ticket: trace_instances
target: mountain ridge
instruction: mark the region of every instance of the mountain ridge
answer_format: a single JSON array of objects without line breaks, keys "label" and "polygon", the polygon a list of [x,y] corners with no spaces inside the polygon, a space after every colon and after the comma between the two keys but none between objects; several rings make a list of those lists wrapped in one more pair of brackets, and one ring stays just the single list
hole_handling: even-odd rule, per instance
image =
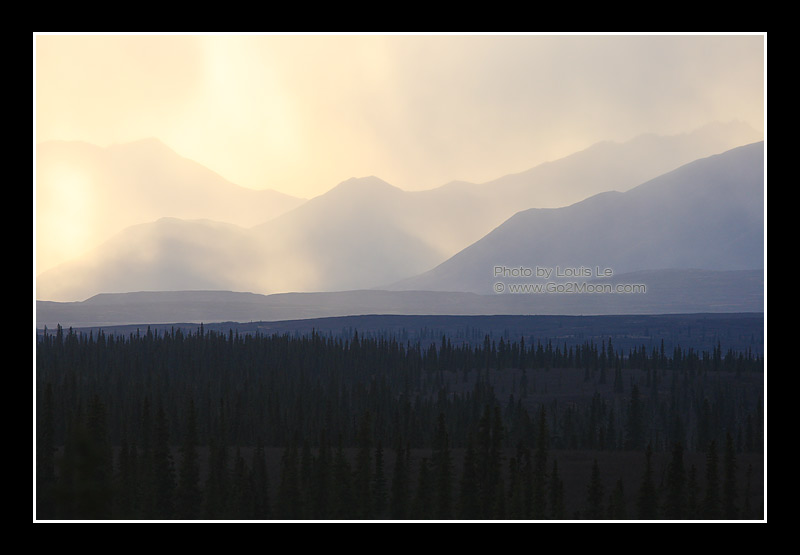
[{"label": "mountain ridge", "polygon": [[[462,186],[458,181],[446,185],[451,191],[445,195],[441,188],[428,191],[404,191],[375,176],[346,179],[324,194],[304,202],[267,221],[234,232],[240,236],[228,249],[221,239],[209,239],[208,246],[199,245],[194,235],[202,236],[212,227],[210,218],[188,218],[182,235],[162,222],[141,225],[154,226],[150,244],[157,245],[161,253],[171,250],[172,256],[144,256],[145,248],[132,242],[141,228],[125,231],[132,238],[129,244],[115,236],[118,246],[111,250],[97,248],[85,257],[76,259],[37,277],[37,297],[41,299],[74,300],[101,291],[119,291],[137,288],[131,276],[139,273],[151,289],[186,289],[203,285],[208,288],[246,290],[262,293],[289,291],[330,291],[380,287],[419,275],[434,268],[494,231],[521,209],[523,198],[496,194],[494,199],[460,192]],[[207,261],[199,262],[185,259],[184,251],[200,252]],[[126,286],[101,279],[103,274],[126,279]],[[125,262],[120,254],[127,251],[141,264]],[[191,276],[191,271],[201,269],[203,281]],[[175,267],[176,260],[187,260],[187,268]],[[182,285],[173,278],[181,275],[190,280]],[[157,238],[158,232],[169,229],[174,230]],[[155,279],[160,275],[164,276],[160,285]]]},{"label": "mountain ridge", "polygon": [[36,145],[36,269],[41,273],[73,258],[80,252],[90,251],[127,227],[154,221],[163,216],[190,219],[210,219],[243,225],[264,222],[306,201],[272,190],[257,191],[236,185],[212,170],[188,158],[182,157],[158,139],[145,139],[139,142],[102,147],[81,141],[47,141]]},{"label": "mountain ridge", "polygon": [[263,321],[377,314],[446,315],[588,315],[764,312],[764,277],[762,271],[666,270],[617,275],[619,281],[648,283],[647,293],[626,295],[570,294],[480,294],[464,292],[361,290],[352,291],[262,294],[232,291],[141,291],[113,294],[97,294],[85,300],[68,302],[36,301],[37,327],[113,325],[184,322]]},{"label": "mountain ridge", "polygon": [[[393,290],[423,290],[489,292],[492,284],[491,270],[496,266],[540,266],[613,265],[620,272],[666,267],[703,267],[707,269],[750,269],[763,266],[763,142],[757,142],[687,164],[626,192],[608,192],[599,194],[567,207],[552,209],[538,208],[520,211],[481,239],[428,272],[384,287]],[[709,183],[713,190],[696,186],[696,182],[710,179],[722,181]],[[700,209],[691,203],[702,203]]]}]

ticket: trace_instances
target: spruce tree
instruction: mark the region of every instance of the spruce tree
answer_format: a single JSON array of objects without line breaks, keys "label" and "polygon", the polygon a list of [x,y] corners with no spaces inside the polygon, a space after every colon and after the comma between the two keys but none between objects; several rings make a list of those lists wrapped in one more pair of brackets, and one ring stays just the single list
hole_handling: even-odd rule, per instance
[{"label": "spruce tree", "polygon": [[608,518],[615,520],[625,520],[627,517],[626,505],[624,493],[624,487],[622,479],[619,478],[610,496],[610,499],[608,513]]},{"label": "spruce tree", "polygon": [[246,464],[244,458],[241,453],[241,448],[237,447],[234,460],[234,469],[233,469],[230,518],[240,520],[251,520],[255,518],[255,501],[253,487],[253,477]]},{"label": "spruce tree", "polygon": [[80,403],[75,408],[74,414],[68,415],[63,453],[58,462],[58,467],[56,489],[56,519],[73,519],[86,518],[81,512],[78,505],[78,500],[83,494],[86,473],[84,467],[82,453],[86,450],[85,446],[87,442],[85,424]]},{"label": "spruce tree", "polygon": [[694,519],[698,518],[698,488],[696,467],[693,463],[689,468],[687,482],[687,494],[686,517],[688,519]]},{"label": "spruce tree", "polygon": [[478,425],[475,461],[475,487],[477,491],[479,507],[479,518],[485,519],[490,517],[491,511],[494,505],[494,485],[495,475],[493,471],[491,414],[490,407],[486,405]]},{"label": "spruce tree", "polygon": [[200,518],[200,510],[202,506],[202,493],[200,489],[199,460],[198,449],[196,411],[194,401],[190,398],[187,410],[187,420],[184,441],[181,447],[181,457],[176,496],[176,518],[187,520]]},{"label": "spruce tree", "polygon": [[736,475],[737,471],[736,452],[731,434],[727,433],[726,438],[726,442],[724,464],[724,473],[722,495],[722,515],[724,519],[731,520],[739,518],[739,511],[736,503],[738,495]]},{"label": "spruce tree", "polygon": [[42,520],[55,518],[55,485],[56,481],[55,466],[55,429],[54,422],[55,414],[52,385],[49,381],[45,384],[41,412],[37,427],[36,503],[36,518]]},{"label": "spruce tree", "polygon": [[705,494],[702,505],[702,515],[704,520],[715,520],[720,518],[720,501],[719,488],[718,459],[716,443],[713,439],[708,446],[706,460],[706,487]]},{"label": "spruce tree", "polygon": [[478,435],[476,459],[477,485],[480,507],[481,518],[488,519],[494,518],[498,505],[498,498],[501,486],[500,482],[503,459],[502,448],[505,434],[499,408],[496,404],[493,411],[487,404],[478,426]]},{"label": "spruce tree", "polygon": [[87,424],[90,446],[89,458],[91,487],[95,491],[97,507],[92,512],[96,511],[94,519],[107,519],[112,518],[112,509],[114,480],[113,471],[113,453],[109,436],[107,411],[105,403],[95,394],[90,401],[87,417]]},{"label": "spruce tree", "polygon": [[124,520],[132,520],[140,518],[138,502],[139,501],[138,488],[140,484],[139,465],[136,444],[130,444],[127,437],[127,433],[123,432],[123,434],[118,461],[118,469],[116,485],[115,517]]},{"label": "spruce tree", "polygon": [[683,462],[683,448],[680,442],[674,443],[672,458],[668,466],[666,481],[666,488],[663,511],[665,519],[676,520],[686,519],[686,481],[685,470]]},{"label": "spruce tree", "polygon": [[311,518],[316,519],[325,519],[330,517],[331,509],[331,502],[330,495],[332,472],[332,456],[326,433],[323,429],[320,435],[319,449],[314,465],[314,474],[311,489]]},{"label": "spruce tree", "polygon": [[615,423],[615,414],[613,404],[610,408],[607,426],[606,435],[606,445],[609,450],[615,450],[619,449],[619,444],[617,440],[617,435]]},{"label": "spruce tree", "polygon": [[746,473],[746,477],[744,497],[744,503],[742,515],[743,519],[751,520],[757,518],[754,514],[751,498],[752,479],[753,469],[752,464],[749,464]]},{"label": "spruce tree", "polygon": [[433,498],[431,489],[432,483],[429,464],[427,458],[421,458],[418,474],[418,481],[416,489],[410,518],[414,520],[424,520],[434,518],[431,509]]},{"label": "spruce tree", "polygon": [[546,472],[549,443],[549,434],[546,417],[546,411],[544,405],[541,405],[538,421],[538,429],[536,441],[535,458],[533,472],[533,482],[532,517],[537,520],[544,519],[546,514],[546,483],[547,479]]},{"label": "spruce tree", "polygon": [[554,459],[552,469],[549,480],[549,495],[550,501],[549,505],[550,515],[550,519],[559,520],[565,518],[564,493],[564,484],[558,473],[558,469],[557,460]]},{"label": "spruce tree", "polygon": [[223,400],[220,398],[219,411],[219,419],[215,430],[211,434],[209,440],[209,469],[205,487],[205,518],[212,520],[224,519],[228,517],[228,493],[230,489],[230,482],[227,444],[226,421]]},{"label": "spruce tree", "polygon": [[153,511],[153,518],[161,520],[174,518],[175,473],[173,460],[170,449],[168,424],[161,400],[159,399],[157,407],[154,433],[153,458],[153,470],[155,493]]},{"label": "spruce tree", "polygon": [[362,417],[356,440],[358,446],[353,481],[356,505],[355,504],[356,518],[363,519],[370,518],[373,506],[374,506],[371,491],[372,473],[371,454],[372,449],[371,440],[371,416],[367,410]]},{"label": "spruce tree", "polygon": [[284,520],[296,520],[301,518],[302,512],[300,493],[299,468],[299,459],[296,445],[293,438],[284,449],[281,461],[280,479],[275,508],[276,518]]},{"label": "spruce tree", "polygon": [[387,499],[387,481],[384,466],[384,457],[382,443],[379,438],[375,453],[375,469],[372,487],[373,497],[373,518],[378,519],[384,518],[386,509]]},{"label": "spruce tree", "polygon": [[271,510],[269,496],[269,480],[266,460],[265,449],[262,441],[260,440],[253,454],[253,458],[251,466],[254,512],[254,519],[262,520],[271,518]]},{"label": "spruce tree", "polygon": [[652,462],[652,445],[648,444],[645,454],[646,461],[645,470],[640,488],[637,502],[638,518],[642,520],[653,520],[658,518],[658,503],[656,489],[653,479]]},{"label": "spruce tree", "polygon": [[506,491],[502,474],[497,481],[495,501],[495,507],[492,513],[492,518],[502,520],[508,519],[507,510],[507,504]]},{"label": "spruce tree", "polygon": [[145,396],[143,400],[140,416],[140,430],[141,446],[140,469],[139,474],[141,479],[139,491],[139,517],[145,519],[153,519],[155,511],[155,484],[154,459],[154,430],[149,397]]},{"label": "spruce tree", "polygon": [[300,456],[299,469],[299,477],[300,505],[302,508],[301,518],[309,518],[311,508],[313,471],[314,461],[314,457],[312,453],[308,438],[303,438],[303,445]]},{"label": "spruce tree", "polygon": [[519,520],[524,517],[521,481],[521,477],[517,455],[509,458],[508,473],[508,493],[507,497],[508,505],[507,509],[508,519],[513,520]]},{"label": "spruce tree", "polygon": [[57,512],[59,519],[74,519],[95,520],[111,518],[113,481],[112,470],[113,462],[105,422],[105,407],[97,396],[93,396],[85,414],[80,405],[76,408],[75,416],[69,424],[56,487]]},{"label": "spruce tree", "polygon": [[644,439],[644,407],[643,402],[640,396],[638,385],[634,384],[631,391],[631,398],[629,403],[625,447],[628,450],[637,450],[641,449]]},{"label": "spruce tree", "polygon": [[[529,448],[520,441],[518,445],[516,458],[518,462],[519,482],[520,493],[519,496],[521,505],[520,512],[520,518],[525,519],[533,518],[534,505],[534,472],[532,456]],[[546,516],[542,514],[538,519],[542,519]]]},{"label": "spruce tree", "polygon": [[337,519],[352,519],[357,517],[357,512],[354,507],[355,497],[352,480],[353,476],[352,468],[343,451],[342,441],[340,436],[334,459],[333,470],[333,485],[331,494],[332,508],[332,518]]},{"label": "spruce tree", "polygon": [[587,488],[587,507],[585,513],[585,518],[592,520],[599,520],[604,518],[603,511],[604,488],[600,474],[599,467],[596,459],[594,459],[589,484]]},{"label": "spruce tree", "polygon": [[453,468],[448,436],[445,423],[444,413],[439,413],[431,458],[434,488],[434,518],[441,520],[446,520],[452,518],[452,478]]},{"label": "spruce tree", "polygon": [[408,465],[407,450],[403,448],[402,443],[399,439],[395,451],[396,454],[391,487],[390,510],[390,517],[395,520],[399,520],[406,519],[408,515],[409,495],[409,472]]},{"label": "spruce tree", "polygon": [[476,456],[473,444],[472,433],[468,437],[463,462],[459,490],[459,504],[458,515],[460,520],[476,520],[481,518],[479,492],[477,486],[477,479]]}]

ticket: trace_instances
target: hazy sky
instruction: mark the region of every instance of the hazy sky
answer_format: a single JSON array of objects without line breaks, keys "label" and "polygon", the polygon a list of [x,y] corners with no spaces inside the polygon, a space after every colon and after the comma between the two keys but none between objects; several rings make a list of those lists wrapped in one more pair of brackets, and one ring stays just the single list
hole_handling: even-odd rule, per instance
[{"label": "hazy sky", "polygon": [[351,176],[375,175],[403,189],[431,188],[455,179],[482,182],[558,158],[605,139],[623,141],[645,132],[669,134],[689,131],[711,121],[743,120],[759,131],[764,131],[764,36],[533,36],[469,36],[141,35],[38,35],[34,35],[36,143],[52,139],[81,140],[102,146],[156,136],[180,154],[203,164],[239,185],[257,189],[270,188],[305,198],[320,194]]}]

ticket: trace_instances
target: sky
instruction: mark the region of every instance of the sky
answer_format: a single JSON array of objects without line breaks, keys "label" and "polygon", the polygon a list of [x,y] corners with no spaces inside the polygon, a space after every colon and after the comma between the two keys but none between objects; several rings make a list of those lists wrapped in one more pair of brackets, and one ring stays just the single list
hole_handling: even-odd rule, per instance
[{"label": "sky", "polygon": [[603,140],[625,141],[643,133],[675,134],[690,131],[712,121],[742,120],[763,133],[765,117],[765,35],[314,35],[210,34],[200,35],[34,34],[34,143],[52,140],[81,140],[103,147],[155,136],[181,155],[201,163],[238,185],[255,189],[272,189],[305,199],[321,194],[348,178],[374,175],[405,190],[431,189],[457,179],[479,183],[565,156]]}]

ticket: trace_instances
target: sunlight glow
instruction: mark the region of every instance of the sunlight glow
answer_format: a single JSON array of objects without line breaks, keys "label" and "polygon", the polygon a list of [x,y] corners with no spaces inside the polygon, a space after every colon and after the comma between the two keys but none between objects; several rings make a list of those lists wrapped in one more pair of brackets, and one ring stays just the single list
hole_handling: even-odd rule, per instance
[{"label": "sunlight glow", "polygon": [[[37,212],[48,216],[37,218],[37,237],[38,241],[37,262],[47,260],[50,266],[70,259],[81,254],[92,241],[93,229],[93,216],[97,209],[96,200],[90,180],[86,175],[70,169],[52,168],[43,171],[39,177],[40,183],[47,183],[51,185],[37,190]],[[49,267],[36,267],[39,273]]]}]

